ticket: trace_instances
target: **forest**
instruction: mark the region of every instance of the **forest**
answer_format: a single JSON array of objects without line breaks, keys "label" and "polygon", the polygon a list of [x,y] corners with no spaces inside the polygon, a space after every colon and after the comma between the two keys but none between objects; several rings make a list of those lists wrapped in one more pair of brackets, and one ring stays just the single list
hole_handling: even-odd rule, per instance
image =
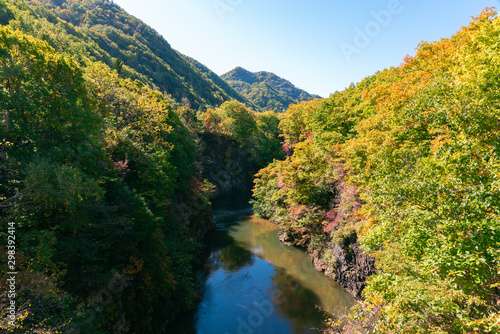
[{"label": "forest", "polygon": [[[83,49],[101,51],[85,31],[53,16],[41,7],[17,0],[0,2],[0,105],[2,125],[0,129],[1,224],[12,228],[2,230],[1,263],[13,260],[17,273],[15,326],[8,323],[9,309],[2,307],[0,328],[16,333],[109,333],[126,332],[141,333],[162,332],[179,313],[191,309],[199,297],[194,267],[199,265],[202,235],[213,227],[209,197],[218,189],[204,178],[203,164],[214,161],[198,148],[206,140],[223,146],[217,151],[235,158],[249,155],[239,174],[250,176],[282,153],[277,130],[277,116],[272,112],[256,114],[237,101],[227,102],[202,114],[189,108],[151,83],[142,81],[136,70],[110,66],[106,53],[100,62],[89,53],[76,51]],[[0,295],[2,305],[10,303],[7,290]],[[0,272],[3,280],[9,268],[3,265]]]},{"label": "forest", "polygon": [[[252,207],[256,215],[280,226],[280,241],[307,251],[317,269],[338,282],[359,300],[346,316],[329,316],[324,325],[324,333],[500,333],[500,44],[500,19],[492,8],[485,10],[453,36],[433,43],[424,42],[398,66],[385,69],[325,99],[310,95],[269,72],[253,73],[240,69],[221,78],[199,62],[176,51],[151,28],[108,0],[0,0],[0,279],[0,331],[8,333],[164,333],[181,314],[194,309],[201,296],[196,271],[202,264],[203,238],[214,226],[211,202],[216,196],[253,189]],[[10,313],[11,294],[2,287],[15,270],[15,314]]]},{"label": "forest", "polygon": [[174,50],[164,38],[143,22],[127,13],[111,1],[105,0],[93,0],[89,1],[69,0],[60,1],[54,0],[22,0],[12,2],[25,12],[18,19],[15,27],[46,41],[58,51],[68,52],[78,58],[84,56],[93,61],[100,61],[119,71],[122,76],[153,85],[180,103],[188,104],[195,109],[208,106],[218,106],[224,102],[234,99],[244,103],[249,103],[209,69],[199,69],[191,62],[190,58]]},{"label": "forest", "polygon": [[254,73],[240,67],[238,67],[221,76],[231,87],[252,103],[255,110],[283,112],[287,110],[290,105],[296,104],[305,101],[321,97],[316,95],[312,95],[296,87],[290,82],[272,73],[263,71]]},{"label": "forest", "polygon": [[[499,54],[500,21],[493,10],[487,9],[452,37],[433,43],[422,43],[414,56],[407,56],[399,67],[386,69],[326,99],[306,102],[290,107],[279,124],[287,156],[285,161],[275,161],[257,174],[254,207],[257,214],[278,223],[284,232],[283,240],[307,249],[315,259],[318,269],[339,280],[360,282],[370,273],[363,291],[359,291],[359,285],[345,284],[354,293],[359,293],[363,300],[345,317],[330,318],[328,333],[500,333],[500,221],[499,217],[500,175]],[[359,254],[359,248],[376,260],[376,273],[372,274],[371,262]],[[340,263],[340,253],[349,254],[347,263]]]}]

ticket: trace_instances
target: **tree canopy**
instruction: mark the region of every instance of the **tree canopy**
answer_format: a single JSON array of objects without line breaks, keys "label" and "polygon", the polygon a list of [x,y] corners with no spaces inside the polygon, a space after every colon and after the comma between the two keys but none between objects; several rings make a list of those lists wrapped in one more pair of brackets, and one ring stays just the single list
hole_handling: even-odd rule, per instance
[{"label": "tree canopy", "polygon": [[289,108],[280,124],[289,158],[285,161],[273,163],[259,173],[254,191],[256,212],[277,222],[292,236],[292,243],[320,251],[322,262],[336,266],[331,250],[352,238],[359,240],[363,248],[376,259],[377,273],[369,278],[363,294],[365,301],[351,311],[349,318],[331,322],[332,331],[366,333],[487,333],[499,331],[500,199],[498,177],[500,170],[499,147],[498,44],[500,21],[493,11],[488,9],[452,37],[433,43],[422,43],[413,57],[407,56],[399,67],[384,70],[323,101],[306,103]]}]

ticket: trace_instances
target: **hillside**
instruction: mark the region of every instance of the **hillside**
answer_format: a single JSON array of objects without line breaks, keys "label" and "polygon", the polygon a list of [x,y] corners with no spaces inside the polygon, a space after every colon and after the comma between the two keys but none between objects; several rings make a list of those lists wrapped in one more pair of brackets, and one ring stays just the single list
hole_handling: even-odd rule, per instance
[{"label": "hillside", "polygon": [[499,94],[500,76],[499,17],[490,8],[453,36],[433,43],[421,43],[413,57],[407,55],[400,66],[380,71],[343,91],[332,94],[328,99],[306,102],[290,107],[281,119],[280,128],[288,158],[284,161],[275,161],[256,175],[254,212],[281,225],[281,241],[305,248],[313,258],[316,268],[333,278],[364,301],[350,310],[350,315],[330,320],[328,333],[406,333],[410,334],[445,333],[500,333],[500,130]]},{"label": "hillside", "polygon": [[256,105],[239,93],[224,80],[204,65],[192,58],[187,56],[183,55],[184,59],[185,59],[197,68],[198,71],[204,75],[219,87],[225,91],[230,97],[238,101],[243,103],[247,106],[254,110],[258,111],[260,109]]},{"label": "hillside", "polygon": [[34,7],[23,7],[33,15],[47,19],[47,23],[56,25],[73,44],[78,42],[79,48],[71,48],[66,52],[87,53],[92,60],[102,61],[111,67],[120,69],[122,76],[139,80],[145,83],[150,82],[169,95],[179,103],[189,102],[191,107],[196,109],[208,106],[220,106],[223,102],[235,99],[244,103],[248,102],[224,82],[215,74],[200,64],[196,64],[187,57],[172,48],[169,44],[160,34],[138,19],[130,15],[113,2],[106,0],[91,0],[87,1],[69,0],[27,0]]},{"label": "hillside", "polygon": [[[8,270],[19,272],[11,286],[16,292],[0,291],[0,333],[163,333],[180,313],[193,309],[200,293],[196,268],[202,264],[203,236],[214,227],[210,200],[215,190],[221,192],[248,187],[257,171],[283,154],[277,126],[280,119],[273,113],[256,113],[233,99],[205,111],[191,108],[232,99],[222,89],[237,98],[238,94],[204,66],[175,52],[152,30],[108,1],[59,1],[57,8],[46,2],[49,11],[38,1],[0,0],[0,226],[0,262],[8,264],[0,267],[0,279],[6,283]],[[150,77],[153,62],[160,74],[155,78]],[[168,85],[161,78],[171,78],[177,86]],[[178,80],[180,71],[187,75],[185,80]]]},{"label": "hillside", "polygon": [[228,84],[243,96],[260,108],[264,110],[271,110],[279,112],[284,112],[290,105],[314,99],[320,97],[316,95],[312,95],[296,87],[290,82],[272,73],[263,71],[254,73],[240,67],[238,67],[221,76]]},{"label": "hillside", "polygon": [[[182,313],[196,320],[193,332],[250,332],[301,333],[314,328],[329,334],[352,333],[374,334],[385,333],[417,334],[500,333],[500,42],[500,19],[494,9],[488,8],[452,36],[435,42],[420,42],[413,56],[407,55],[399,66],[384,69],[324,99],[311,95],[272,73],[248,71],[239,67],[220,77],[201,63],[172,49],[161,35],[108,0],[0,0],[0,247],[0,322],[0,333],[94,334],[189,333],[193,331],[170,329],[176,319],[183,321]],[[263,230],[241,230],[256,243],[243,242],[233,234],[242,221],[223,208],[215,218],[217,229],[228,233],[204,238],[215,227],[211,200],[220,195],[233,199],[253,186],[252,210],[238,207],[237,211],[271,221]],[[308,308],[316,310],[326,292],[314,268],[337,282],[359,300],[351,309],[323,318],[329,308],[321,308],[322,329],[292,321],[282,327],[284,317],[300,320],[311,317]],[[293,248],[280,246],[279,262],[270,260],[267,240],[277,240],[302,249],[312,258],[313,268],[284,254]],[[229,294],[230,306],[206,283],[214,276],[222,278],[213,285]],[[199,307],[200,312],[213,314],[216,320],[202,322],[192,311]],[[217,330],[212,324],[232,322],[235,330]],[[302,283],[318,281],[319,290]],[[216,307],[205,306],[207,295]],[[278,326],[266,326],[273,316]],[[252,217],[249,224],[265,226]],[[217,221],[221,215],[232,222]]]}]

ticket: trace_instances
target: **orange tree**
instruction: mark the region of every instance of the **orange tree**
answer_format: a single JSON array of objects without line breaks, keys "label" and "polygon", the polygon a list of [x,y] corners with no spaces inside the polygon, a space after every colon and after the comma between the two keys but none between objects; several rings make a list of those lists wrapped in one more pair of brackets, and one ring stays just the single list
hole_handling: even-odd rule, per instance
[{"label": "orange tree", "polygon": [[421,43],[414,57],[407,56],[401,66],[382,71],[308,109],[304,105],[291,107],[280,124],[290,157],[285,161],[272,164],[258,174],[254,190],[256,212],[298,232],[296,242],[302,242],[304,227],[313,226],[309,247],[322,252],[324,261],[328,263],[328,248],[357,233],[365,250],[376,257],[378,272],[369,279],[364,294],[366,302],[353,312],[349,321],[334,328],[377,333],[436,333],[499,332],[499,299],[500,223],[498,215],[499,202],[499,126],[498,73],[500,21],[492,10],[486,10],[467,27],[462,28],[455,36],[435,43]]},{"label": "orange tree", "polygon": [[432,44],[425,43],[420,46],[415,57],[409,59],[398,69],[392,84],[367,93],[376,103],[377,114],[361,122],[357,129],[358,135],[344,146],[343,151],[348,158],[352,181],[362,186],[367,221],[361,239],[367,250],[375,253],[379,272],[370,279],[365,295],[370,303],[381,306],[378,332],[429,333],[491,332],[499,329],[498,319],[500,240],[500,224],[498,213],[500,194],[498,186],[499,160],[499,121],[497,88],[498,84],[498,47],[494,41],[498,35],[500,22],[490,10],[485,12],[451,38]]}]

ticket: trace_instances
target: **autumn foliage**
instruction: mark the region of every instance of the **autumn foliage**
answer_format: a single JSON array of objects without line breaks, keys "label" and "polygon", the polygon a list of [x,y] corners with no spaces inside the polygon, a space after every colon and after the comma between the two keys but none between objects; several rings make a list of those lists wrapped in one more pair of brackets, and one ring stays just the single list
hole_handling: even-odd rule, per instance
[{"label": "autumn foliage", "polygon": [[[311,111],[303,105],[291,107],[280,125],[291,155],[285,162],[276,162],[259,173],[254,191],[257,200],[255,207],[258,213],[275,221],[298,237],[300,229],[307,229],[311,247],[323,253],[324,262],[332,259],[327,250],[355,234],[365,250],[376,258],[377,272],[368,281],[363,293],[365,302],[353,309],[349,318],[330,321],[331,331],[353,333],[495,333],[500,331],[500,215],[500,121],[498,88],[500,84],[499,50],[500,20],[490,8],[450,38],[419,45],[414,57],[407,56],[399,67],[384,70],[320,102]],[[294,210],[299,204],[308,210],[297,216]]]},{"label": "autumn foliage", "polygon": [[[14,225],[16,229],[17,308],[14,326],[7,322],[7,290],[0,291],[0,332],[20,333],[94,333],[161,332],[177,312],[192,308],[196,295],[196,278],[193,270],[200,246],[197,236],[207,223],[210,212],[207,191],[190,185],[202,183],[195,162],[197,154],[195,141],[163,93],[139,82],[124,78],[103,63],[84,59],[79,62],[70,54],[58,52],[48,43],[9,26],[0,26],[0,212],[2,227]],[[7,229],[1,228],[0,262],[6,264]],[[182,204],[186,208],[185,213],[189,225],[180,219],[178,207]],[[5,283],[7,266],[3,264],[0,275]]]}]

